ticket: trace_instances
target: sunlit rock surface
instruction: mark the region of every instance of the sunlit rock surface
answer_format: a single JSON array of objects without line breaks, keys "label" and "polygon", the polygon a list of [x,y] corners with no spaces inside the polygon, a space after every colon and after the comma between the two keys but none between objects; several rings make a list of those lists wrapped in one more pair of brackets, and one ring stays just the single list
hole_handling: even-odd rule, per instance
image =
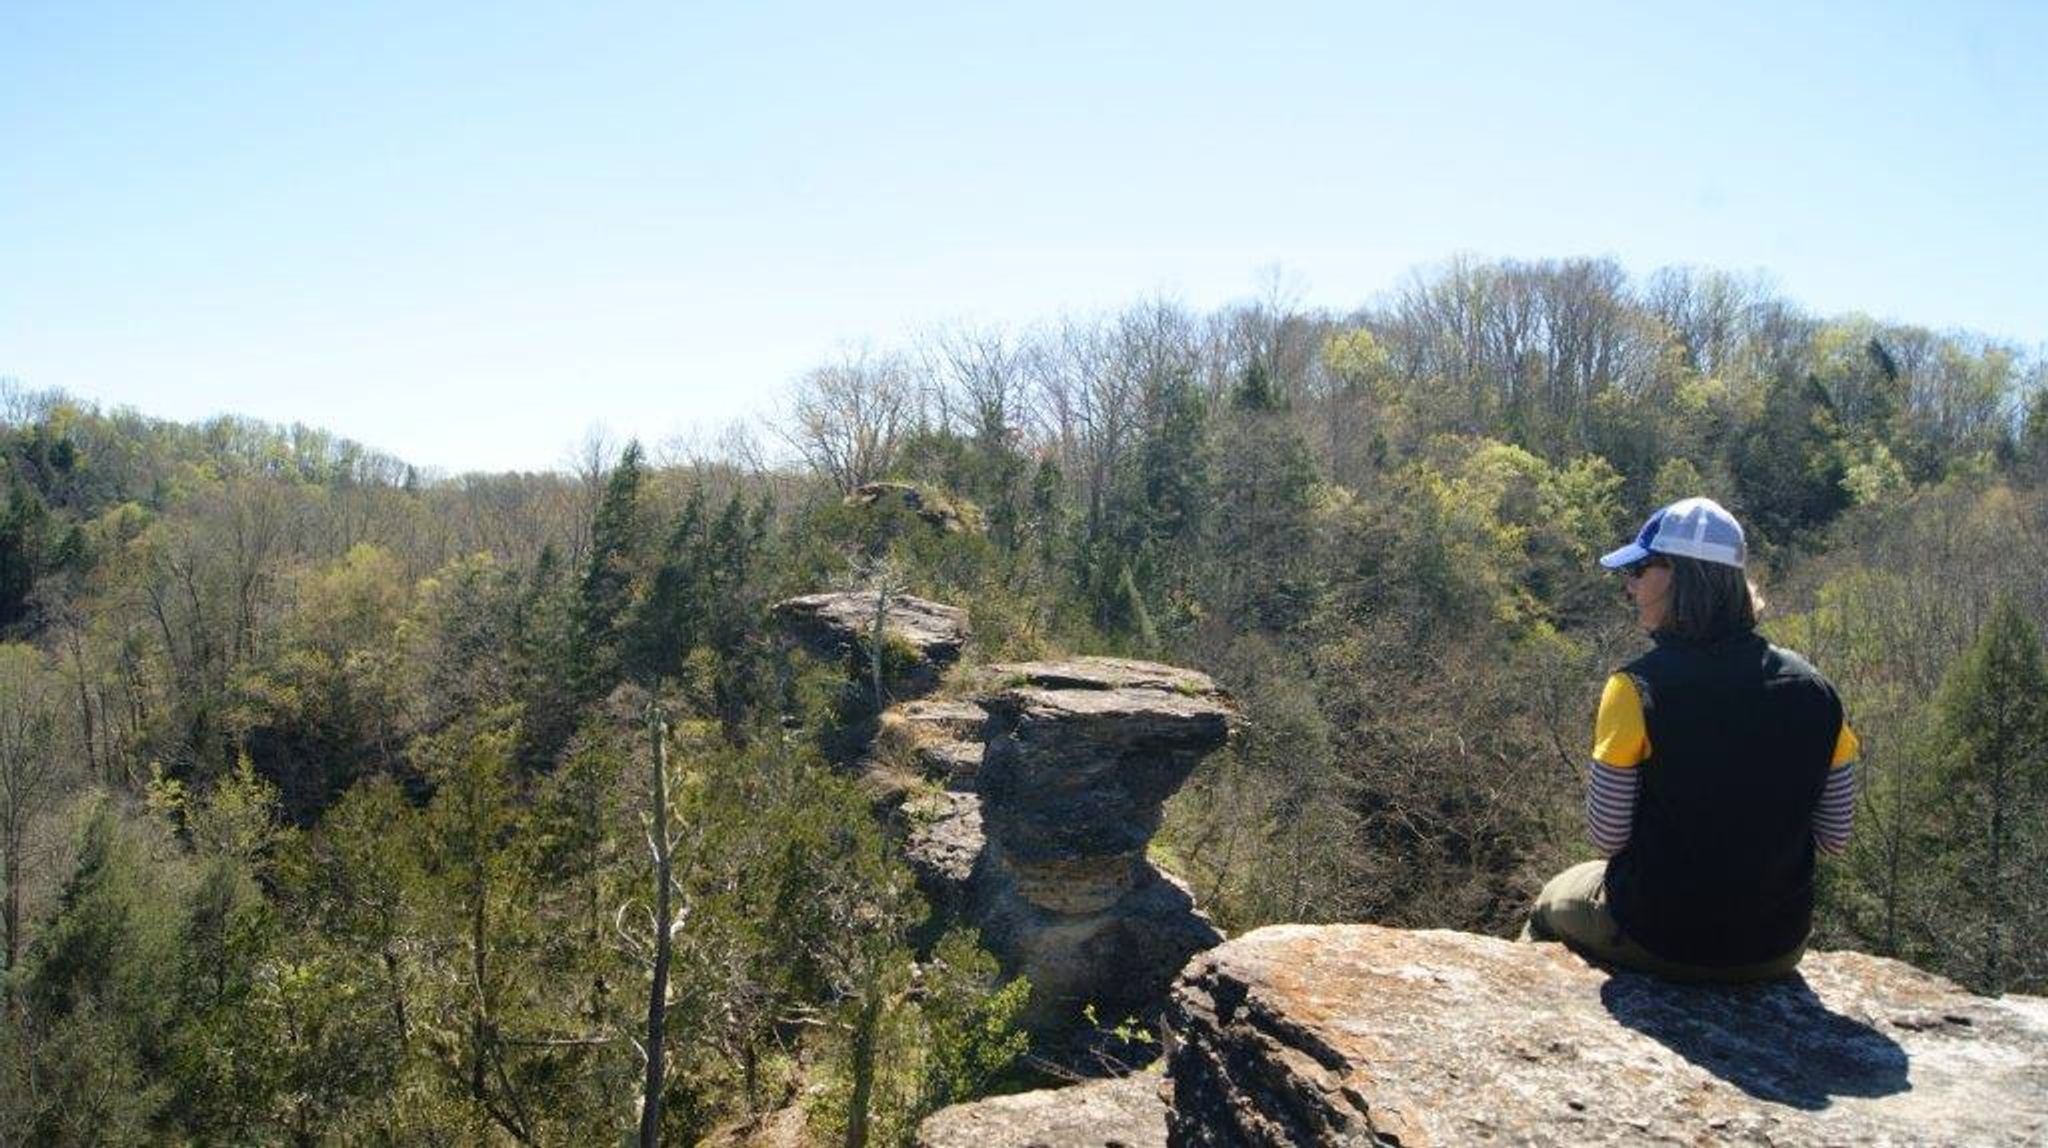
[{"label": "sunlit rock surface", "polygon": [[1810,953],[1795,979],[1757,987],[1678,986],[1637,974],[1608,974],[1553,944],[1525,945],[1460,933],[1346,926],[1264,928],[1195,958],[1175,986],[1168,1016],[1172,1143],[1183,1145],[1533,1144],[1554,1145],[2039,1145],[2048,1142],[2048,1001],[2038,998],[1983,999],[1902,963],[1851,953]]},{"label": "sunlit rock surface", "polygon": [[1096,1081],[1061,1090],[1033,1092],[951,1107],[926,1120],[920,1127],[916,1143],[922,1148],[1164,1148],[1167,1142],[1166,1107],[1160,1097],[1160,1077],[1155,1073],[1143,1073],[1118,1079]]},{"label": "sunlit rock surface", "polygon": [[963,515],[958,507],[945,497],[937,497],[911,484],[885,481],[868,483],[859,487],[843,499],[845,505],[863,507],[894,504],[917,516],[934,529],[951,534],[979,531],[979,515]]},{"label": "sunlit rock surface", "polygon": [[[916,698],[933,691],[945,670],[956,662],[971,633],[966,610],[905,594],[890,597],[884,616],[884,640],[893,650],[884,661],[884,687],[894,699]],[[876,595],[862,590],[805,595],[777,603],[773,612],[783,630],[813,653],[829,659],[847,659],[856,674],[865,674],[866,640],[872,632],[877,602]]]},{"label": "sunlit rock surface", "polygon": [[[1796,979],[1752,986],[1688,986],[1600,970],[1553,944],[1525,944],[1447,931],[1404,931],[1362,925],[1284,926],[1258,930],[1193,958],[1173,989],[1162,1094],[1171,1145],[1461,1146],[1482,1145],[2036,1146],[2048,1143],[2048,998],[1982,998],[1900,962],[1845,952],[1808,954]],[[1001,1145],[1106,1143],[1083,1137],[1119,1135],[1114,1117],[1058,1100],[1078,1092],[1058,1090],[1006,1099]],[[972,1128],[974,1104],[936,1114],[927,1128]]]}]

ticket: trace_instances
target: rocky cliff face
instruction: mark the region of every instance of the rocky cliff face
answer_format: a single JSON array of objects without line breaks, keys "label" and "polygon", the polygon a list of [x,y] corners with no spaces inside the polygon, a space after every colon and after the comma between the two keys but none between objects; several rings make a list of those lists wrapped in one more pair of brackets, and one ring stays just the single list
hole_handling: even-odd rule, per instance
[{"label": "rocky cliff face", "polygon": [[984,753],[984,729],[988,715],[981,706],[965,700],[921,700],[892,707],[881,715],[876,741],[878,749],[910,763],[922,776],[942,782],[948,790],[971,791],[977,788],[977,777]]},{"label": "rocky cliff face", "polygon": [[[1024,1022],[1040,1035],[1074,1027],[1091,1004],[1104,1024],[1158,1015],[1169,983],[1191,955],[1222,941],[1183,885],[1157,870],[1144,856],[1167,800],[1203,757],[1229,738],[1237,710],[1205,674],[1147,662],[1093,657],[988,666],[945,691],[967,697],[927,697],[957,660],[970,630],[964,610],[901,595],[889,601],[884,623],[893,661],[884,664],[896,703],[876,717],[873,742],[847,748],[850,764],[865,771],[903,838],[904,856],[942,918],[974,924],[1011,973],[1030,977],[1034,991]],[[858,677],[877,603],[872,594],[808,595],[779,603],[774,611],[790,637],[823,656],[844,659]]]},{"label": "rocky cliff face", "polygon": [[1033,996],[1024,1021],[1039,1031],[1072,1026],[1090,1004],[1104,1022],[1155,1015],[1173,976],[1189,957],[1223,939],[1183,886],[1160,872],[1144,858],[1165,802],[1202,758],[1229,738],[1236,710],[1206,675],[1156,664],[1107,657],[990,666],[979,702],[989,715],[978,786],[987,845],[976,868],[972,901],[986,941],[1012,970],[1030,978]]},{"label": "rocky cliff face", "polygon": [[[1264,928],[1193,959],[1173,989],[1163,1095],[1173,1145],[1878,1145],[2036,1145],[2048,1142],[2048,1000],[2036,997],[1979,998],[1906,964],[1852,953],[1810,953],[1795,979],[1753,987],[1679,986],[1637,974],[1609,974],[1550,944],[1523,945],[1469,934],[1346,926]],[[976,1146],[1094,1144],[1077,1133],[1013,1129],[1010,1139],[984,1138]]]}]

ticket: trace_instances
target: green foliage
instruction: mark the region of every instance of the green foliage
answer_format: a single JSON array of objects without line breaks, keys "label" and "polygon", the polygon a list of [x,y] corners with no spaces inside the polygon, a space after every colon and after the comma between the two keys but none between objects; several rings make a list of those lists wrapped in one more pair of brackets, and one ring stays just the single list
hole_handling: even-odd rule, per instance
[{"label": "green foliage", "polygon": [[2011,598],[1998,600],[1976,640],[1948,675],[1934,707],[1940,722],[1925,798],[1932,810],[1918,841],[1921,855],[1938,868],[1952,898],[1932,940],[1947,965],[1967,970],[1966,983],[1989,994],[2048,985],[2048,906],[2043,900],[2048,869],[2048,679],[2037,629]]},{"label": "green foliage", "polygon": [[823,1092],[813,1120],[840,1143],[910,1144],[918,1122],[941,1107],[977,1098],[1003,1082],[1028,1050],[1028,1039],[1016,1025],[1030,995],[1028,980],[1000,981],[995,963],[970,931],[955,928],[940,938],[928,960],[913,965],[900,950],[872,970],[877,976],[866,991],[847,1000],[839,1033],[828,1045]]},{"label": "green foliage", "polygon": [[522,720],[518,759],[529,772],[549,767],[573,733],[582,701],[579,691],[587,687],[583,672],[574,670],[585,651],[576,613],[576,601],[553,548],[543,548],[523,591],[513,623],[509,661]]},{"label": "green foliage", "polygon": [[40,495],[11,472],[8,476],[7,499],[4,511],[0,511],[0,632],[18,626],[28,618],[30,599],[38,578],[44,571],[50,531],[50,517]]},{"label": "green foliage", "polygon": [[1207,542],[1211,572],[1206,597],[1210,614],[1241,628],[1285,632],[1302,624],[1315,607],[1319,586],[1312,560],[1312,523],[1317,477],[1314,462],[1299,431],[1283,417],[1260,369],[1253,369],[1238,392],[1232,417],[1223,423],[1216,446],[1218,462],[1212,483],[1216,501]]},{"label": "green foliage", "polygon": [[180,1013],[182,956],[180,908],[191,879],[188,868],[175,864],[174,848],[155,825],[127,817],[109,798],[92,801],[80,824],[76,861],[64,883],[56,911],[40,930],[30,952],[22,989],[36,1022],[28,1038],[35,1046],[37,1108],[32,1118],[34,1143],[145,1142],[172,1097],[166,1067],[173,1059]]},{"label": "green foliage", "polygon": [[1991,841],[2001,841],[1999,868],[2025,854],[2029,820],[2042,804],[2013,779],[2030,777],[2026,769],[2002,773],[1981,735],[1987,714],[2022,712],[2000,701],[2009,691],[2030,691],[2026,635],[2040,616],[2032,556],[2010,545],[2038,523],[2042,508],[2003,486],[1954,481],[1889,505],[1858,508],[1843,521],[1832,574],[1821,586],[1811,609],[1773,622],[1775,636],[1813,654],[1837,681],[1862,744],[1856,831],[1841,862],[1822,866],[1819,942],[1900,956],[1977,987],[1990,984],[1987,962],[1995,948],[2005,950],[1997,962],[2010,984],[2041,983],[2025,955],[2042,926],[2027,917],[2031,870],[2015,868],[2004,885],[1987,884]]},{"label": "green foliage", "polygon": [[1848,505],[1850,495],[1844,485],[1846,474],[1839,419],[1825,390],[1816,378],[1780,378],[1770,383],[1760,424],[1746,437],[1731,459],[1741,507],[1766,539],[1789,543],[1808,540]]},{"label": "green foliage", "polygon": [[620,626],[631,601],[632,585],[638,568],[643,532],[641,528],[643,472],[641,448],[636,440],[628,444],[608,478],[591,527],[589,555],[578,590],[577,617],[579,644],[575,670],[582,698],[589,700],[604,692],[616,672],[619,655]]},{"label": "green foliage", "polygon": [[674,675],[704,626],[710,604],[705,600],[710,578],[710,543],[706,531],[703,487],[692,486],[683,510],[670,530],[646,596],[636,612],[628,639],[627,673],[636,680],[650,682]]},{"label": "green foliage", "polygon": [[915,1003],[922,1034],[913,1044],[924,1062],[914,1107],[918,1116],[986,1093],[1028,1051],[1028,1038],[1015,1026],[1029,996],[1030,983],[1021,977],[1002,983],[993,958],[983,951],[974,935],[956,928],[940,939],[929,961],[920,966],[920,991]]},{"label": "green foliage", "polygon": [[[1634,637],[1594,559],[1655,505],[1704,492],[1736,507],[1787,611],[1770,625],[1838,681],[1865,748],[1859,829],[1846,858],[1823,867],[1820,941],[1906,956],[1983,987],[2040,985],[2038,752],[2024,736],[2040,665],[2019,635],[2048,611],[2028,540],[2048,528],[2042,366],[1996,341],[1850,317],[1821,321],[1732,276],[1674,271],[1637,284],[1605,261],[1451,262],[1355,315],[1298,314],[1264,303],[1202,319],[1168,308],[966,344],[836,380],[843,411],[871,411],[858,453],[964,528],[891,497],[849,506],[837,472],[809,475],[732,456],[663,472],[631,446],[608,475],[427,476],[320,432],[226,418],[185,426],[12,391],[0,437],[0,626],[9,637],[0,710],[30,718],[8,757],[42,796],[0,863],[23,905],[0,1023],[0,1142],[589,1142],[623,1135],[637,1101],[649,871],[640,813],[648,760],[636,717],[652,691],[675,716],[673,830],[688,848],[669,1031],[668,1138],[683,1143],[799,1102],[823,1137],[895,1143],[932,1107],[1008,1084],[1022,994],[960,933],[919,961],[908,940],[933,931],[860,792],[819,764],[816,747],[859,741],[843,671],[778,649],[766,605],[886,563],[906,591],[969,607],[978,661],[1082,651],[1143,654],[1212,671],[1245,709],[1244,735],[1205,764],[1170,807],[1157,852],[1233,930],[1285,917],[1505,930],[1542,878],[1579,854],[1578,768],[1595,691]],[[88,780],[110,790],[79,805],[75,846],[63,848],[65,804]]]}]

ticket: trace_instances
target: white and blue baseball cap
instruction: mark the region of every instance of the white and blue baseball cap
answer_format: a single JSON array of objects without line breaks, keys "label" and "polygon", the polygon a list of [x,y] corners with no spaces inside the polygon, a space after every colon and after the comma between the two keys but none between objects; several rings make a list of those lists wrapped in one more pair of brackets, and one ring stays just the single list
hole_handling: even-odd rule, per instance
[{"label": "white and blue baseball cap", "polygon": [[1725,508],[1709,498],[1693,497],[1677,501],[1652,513],[1633,541],[1601,557],[1600,564],[1609,569],[1620,569],[1656,554],[1682,556],[1742,569],[1746,561],[1746,545],[1741,525]]}]

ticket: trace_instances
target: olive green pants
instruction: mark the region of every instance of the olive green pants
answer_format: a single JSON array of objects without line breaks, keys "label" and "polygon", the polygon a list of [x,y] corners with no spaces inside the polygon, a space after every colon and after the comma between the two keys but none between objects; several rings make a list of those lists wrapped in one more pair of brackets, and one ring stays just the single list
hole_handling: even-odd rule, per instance
[{"label": "olive green pants", "polygon": [[1572,867],[1549,881],[1539,893],[1519,941],[1560,941],[1590,961],[1609,966],[1651,973],[1671,980],[1692,981],[1745,982],[1774,979],[1789,975],[1804,954],[1804,943],[1784,956],[1766,961],[1730,967],[1699,966],[1668,960],[1653,954],[1624,934],[1607,909],[1604,885],[1606,861],[1591,861]]}]

